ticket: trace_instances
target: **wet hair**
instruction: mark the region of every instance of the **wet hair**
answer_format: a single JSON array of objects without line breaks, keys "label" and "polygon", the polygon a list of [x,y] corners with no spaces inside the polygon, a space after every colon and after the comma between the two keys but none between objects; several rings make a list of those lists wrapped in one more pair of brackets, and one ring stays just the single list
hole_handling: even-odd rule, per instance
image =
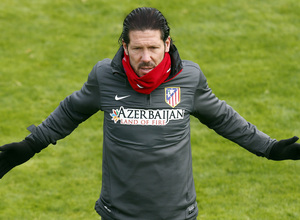
[{"label": "wet hair", "polygon": [[170,34],[170,28],[166,19],[160,11],[154,8],[146,7],[140,7],[142,8],[137,8],[132,11],[127,16],[124,20],[123,25],[123,30],[121,35],[119,39],[119,43],[122,44],[122,40],[123,41],[128,45],[130,41],[129,36],[129,32],[131,31],[160,30],[161,32],[161,39],[165,42]]}]

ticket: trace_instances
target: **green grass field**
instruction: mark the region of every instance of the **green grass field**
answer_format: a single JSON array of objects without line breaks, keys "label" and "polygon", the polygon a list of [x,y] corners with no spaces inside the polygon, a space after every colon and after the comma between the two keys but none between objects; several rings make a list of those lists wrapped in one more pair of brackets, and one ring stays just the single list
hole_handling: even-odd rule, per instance
[{"label": "green grass field", "polygon": [[[121,32],[123,18],[133,9],[140,6],[158,7],[168,19],[171,27],[171,34],[183,59],[193,60],[199,64],[215,94],[234,108],[249,121],[273,138],[284,139],[300,134],[300,5],[298,0],[191,0],[187,1],[179,0],[166,1],[156,0],[135,1],[77,0],[72,1],[60,0],[2,0],[0,4],[0,145],[21,140],[29,133],[25,128],[32,124],[38,125],[53,111],[62,99],[81,87],[95,63],[107,57],[112,58],[119,47],[117,41]],[[271,220],[300,219],[300,162],[291,161],[275,162],[254,155],[216,134],[193,118],[191,119],[193,154],[194,176],[198,198],[199,219],[210,220]],[[0,180],[0,220],[100,219],[93,208],[101,187],[102,127],[102,113],[100,112],[83,124],[69,136],[54,146],[50,146],[25,164],[14,169]]]}]

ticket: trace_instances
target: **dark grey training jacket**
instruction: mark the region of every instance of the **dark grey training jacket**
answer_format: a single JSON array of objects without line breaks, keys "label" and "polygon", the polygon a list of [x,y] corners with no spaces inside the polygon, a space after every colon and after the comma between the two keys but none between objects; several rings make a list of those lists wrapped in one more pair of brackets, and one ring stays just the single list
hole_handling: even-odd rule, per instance
[{"label": "dark grey training jacket", "polygon": [[113,60],[105,59],[95,65],[82,89],[73,93],[61,102],[59,106],[31,135],[47,145],[65,137],[73,131],[77,126],[99,110],[104,111],[103,138],[103,170],[101,195],[95,206],[96,211],[106,219],[133,220],[157,220],[162,219],[175,220],[194,219],[198,213],[192,169],[192,162],[190,136],[190,115],[197,117],[201,122],[221,135],[245,148],[258,156],[268,156],[270,148],[275,141],[242,118],[239,114],[224,102],[215,97],[208,85],[205,77],[197,64],[190,61],[181,61],[176,48],[172,46],[170,54],[172,59],[172,71],[169,79],[148,95],[139,93],[132,89],[123,71],[121,62],[123,51],[121,47]]}]

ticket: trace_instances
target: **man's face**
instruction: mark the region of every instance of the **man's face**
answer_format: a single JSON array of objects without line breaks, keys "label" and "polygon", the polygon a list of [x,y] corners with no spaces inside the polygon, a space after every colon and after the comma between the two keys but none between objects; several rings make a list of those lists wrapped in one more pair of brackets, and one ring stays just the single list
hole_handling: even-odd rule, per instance
[{"label": "man's face", "polygon": [[144,31],[129,31],[129,37],[130,41],[127,46],[123,41],[123,47],[126,53],[129,57],[131,66],[137,75],[140,77],[145,75],[158,65],[164,58],[165,52],[169,52],[170,44],[170,36],[164,43],[161,37],[161,30],[146,30]]}]

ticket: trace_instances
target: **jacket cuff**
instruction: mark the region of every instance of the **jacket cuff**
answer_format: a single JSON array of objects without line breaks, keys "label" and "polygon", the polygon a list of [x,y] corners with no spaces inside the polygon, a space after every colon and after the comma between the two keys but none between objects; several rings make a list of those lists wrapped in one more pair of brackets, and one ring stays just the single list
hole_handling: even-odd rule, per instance
[{"label": "jacket cuff", "polygon": [[[32,125],[30,126],[26,129],[32,133],[28,135],[25,139],[29,144],[32,149],[35,153],[39,153],[40,151],[48,146],[49,145],[44,143],[38,138],[37,138],[35,134],[36,132],[35,133],[36,129],[36,126],[34,125]],[[56,144],[56,143],[57,142],[53,143]]]}]

